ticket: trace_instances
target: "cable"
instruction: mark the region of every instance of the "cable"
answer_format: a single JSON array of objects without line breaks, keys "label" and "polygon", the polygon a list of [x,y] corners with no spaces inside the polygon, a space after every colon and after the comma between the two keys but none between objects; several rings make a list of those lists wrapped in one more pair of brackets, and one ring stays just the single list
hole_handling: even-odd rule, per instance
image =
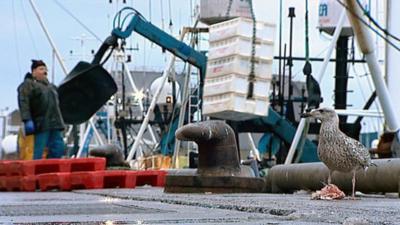
[{"label": "cable", "polygon": [[16,60],[19,72],[19,76],[21,77],[22,75],[21,64],[19,63],[20,61],[20,55],[18,41],[17,30],[16,25],[17,27],[16,22],[15,7],[14,2],[16,1],[12,1],[12,9],[13,27],[15,39],[16,58]]},{"label": "cable", "polygon": [[169,19],[170,17],[169,25],[170,33],[172,34],[173,33],[172,26],[173,26],[172,17],[171,4],[171,0],[169,0],[168,5],[169,3]]},{"label": "cable", "polygon": [[122,21],[120,25],[122,29],[123,26],[124,27],[126,20],[132,15],[137,14],[135,12],[131,12],[127,14]]},{"label": "cable", "polygon": [[152,20],[152,16],[151,11],[152,7],[151,4],[151,0],[149,0],[149,19],[150,23]]},{"label": "cable", "polygon": [[[361,22],[369,28],[376,34],[387,42],[387,43],[398,51],[400,51],[400,48],[393,43],[385,37],[375,29],[369,24],[362,19],[361,17],[356,14],[351,10],[348,7],[348,6],[343,3],[339,0],[335,0],[341,5],[349,12],[354,16]],[[363,65],[365,69],[365,65],[363,63]],[[357,3],[359,3],[358,0],[357,1]],[[361,9],[363,9],[362,7]]]},{"label": "cable", "polygon": [[[373,82],[371,79],[372,79],[371,74],[367,72],[369,71],[366,65],[365,64],[361,64],[364,71],[364,76],[366,76],[367,82],[368,85],[371,92],[375,90]],[[376,110],[380,110],[380,105],[376,100],[375,103]],[[384,123],[383,119],[379,119],[379,123],[382,124]]]},{"label": "cable", "polygon": [[98,41],[103,42],[92,30],[81,21],[66,8],[57,0],[55,0],[55,3],[63,10],[69,15],[77,22],[87,31],[97,39]]},{"label": "cable", "polygon": [[365,16],[380,30],[386,35],[392,38],[397,41],[400,41],[400,38],[392,34],[386,29],[381,26],[370,14],[368,10],[365,9],[362,5],[359,0],[356,0],[357,3],[364,13]]},{"label": "cable", "polygon": [[193,22],[194,15],[193,12],[193,2],[192,1],[194,0],[190,0],[189,3],[190,15],[189,24],[192,24]]},{"label": "cable", "polygon": [[400,52],[400,47],[397,46],[383,35],[380,33],[369,24],[351,10],[349,9],[347,5],[346,5],[342,2],[339,0],[335,0],[341,5],[349,12],[354,16],[361,22],[370,29],[376,34],[383,39],[391,46],[395,49]]},{"label": "cable", "polygon": [[305,22],[305,56],[307,63],[309,60],[309,19],[308,15],[309,11],[308,6],[308,0],[305,1],[306,5]]},{"label": "cable", "polygon": [[29,35],[32,42],[32,45],[35,52],[37,58],[38,57],[39,59],[39,54],[38,49],[35,43],[31,28],[30,27],[29,23],[26,21],[28,21],[26,15],[25,9],[24,6],[24,2],[21,2],[22,14],[23,12],[24,20],[25,24],[26,24]]},{"label": "cable", "polygon": [[[361,92],[361,96],[362,96],[364,102],[368,101],[367,100],[367,98],[363,90],[363,88],[360,79],[361,79],[361,75],[357,73],[356,69],[354,64],[349,65],[351,66],[354,74],[356,78],[357,84]],[[375,130],[378,130],[377,124],[373,123],[373,126]],[[378,106],[376,101],[373,102],[375,103],[374,105],[376,106],[377,110],[379,110],[379,106]],[[381,119],[379,117],[379,122],[382,123]],[[369,80],[367,77],[367,81],[369,84]],[[375,90],[370,90],[368,91],[372,92]]]},{"label": "cable", "polygon": [[[117,12],[113,20],[113,29],[118,28],[118,29],[122,29],[121,16],[124,11],[132,11],[125,15],[125,16],[122,22],[124,22],[127,18],[127,17],[132,15],[139,16],[142,20],[147,22],[147,21],[143,15],[138,11],[135,9],[131,7],[125,7],[123,8]],[[118,21],[118,26],[116,23],[117,19]]]},{"label": "cable", "polygon": [[163,4],[163,0],[160,0],[160,4],[161,14],[161,23],[162,29],[163,31],[165,27],[164,26],[164,21],[165,23],[164,18],[164,14],[163,10],[164,12]]}]

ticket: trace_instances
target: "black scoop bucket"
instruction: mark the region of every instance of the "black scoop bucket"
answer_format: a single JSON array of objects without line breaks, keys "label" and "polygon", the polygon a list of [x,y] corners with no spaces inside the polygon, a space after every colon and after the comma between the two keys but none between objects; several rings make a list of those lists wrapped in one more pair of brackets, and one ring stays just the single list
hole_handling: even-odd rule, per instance
[{"label": "black scoop bucket", "polygon": [[84,61],[79,62],[67,76],[58,87],[59,101],[60,108],[64,121],[68,124],[79,124],[86,121],[104,105],[117,90],[117,85],[111,76],[102,66],[99,62],[110,46],[114,46],[117,41],[116,37],[110,36],[102,45],[96,54],[92,63],[82,62]]}]

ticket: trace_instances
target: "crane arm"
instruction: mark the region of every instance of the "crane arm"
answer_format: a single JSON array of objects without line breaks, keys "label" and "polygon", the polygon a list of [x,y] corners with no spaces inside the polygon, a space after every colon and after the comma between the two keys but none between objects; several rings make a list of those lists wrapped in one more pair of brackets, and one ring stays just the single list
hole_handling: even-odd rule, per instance
[{"label": "crane arm", "polygon": [[[191,47],[184,43],[178,40],[174,37],[162,30],[148,21],[139,13],[136,10],[135,12],[126,28],[124,29],[121,27],[115,27],[112,31],[112,35],[122,39],[129,37],[132,33],[134,31],[139,34],[146,38],[152,42],[158,45],[163,49],[167,50],[184,61],[187,62],[200,69],[201,77],[201,81],[204,81],[207,59],[207,57],[203,54],[195,50]],[[119,12],[132,8],[126,7]]]}]

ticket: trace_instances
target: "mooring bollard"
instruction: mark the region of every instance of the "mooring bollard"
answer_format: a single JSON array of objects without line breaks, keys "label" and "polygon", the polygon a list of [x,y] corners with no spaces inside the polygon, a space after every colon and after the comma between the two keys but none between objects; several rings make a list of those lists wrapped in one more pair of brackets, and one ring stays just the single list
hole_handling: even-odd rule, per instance
[{"label": "mooring bollard", "polygon": [[207,121],[185,125],[176,131],[176,137],[181,140],[189,141],[193,141],[197,143],[199,148],[199,158],[198,169],[192,174],[171,174],[167,176],[165,192],[209,192],[224,193],[247,192],[263,192],[265,185],[263,178],[256,178],[251,168],[247,166],[240,165],[236,141],[233,129],[229,125],[222,121]]}]

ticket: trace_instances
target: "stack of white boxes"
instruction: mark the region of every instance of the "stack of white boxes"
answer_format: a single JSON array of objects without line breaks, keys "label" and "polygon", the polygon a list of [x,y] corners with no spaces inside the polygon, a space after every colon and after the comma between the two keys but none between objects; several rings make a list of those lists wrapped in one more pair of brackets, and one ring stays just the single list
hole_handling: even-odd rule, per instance
[{"label": "stack of white boxes", "polygon": [[262,22],[257,22],[255,57],[255,77],[253,99],[247,99],[248,85],[248,79],[251,67],[251,59],[253,20],[240,17],[235,19],[212,25],[209,30],[209,48],[207,69],[203,97],[203,114],[209,116],[229,120],[234,120],[239,121],[267,115],[269,106],[270,83],[272,76],[272,63],[274,47],[275,25]]}]

